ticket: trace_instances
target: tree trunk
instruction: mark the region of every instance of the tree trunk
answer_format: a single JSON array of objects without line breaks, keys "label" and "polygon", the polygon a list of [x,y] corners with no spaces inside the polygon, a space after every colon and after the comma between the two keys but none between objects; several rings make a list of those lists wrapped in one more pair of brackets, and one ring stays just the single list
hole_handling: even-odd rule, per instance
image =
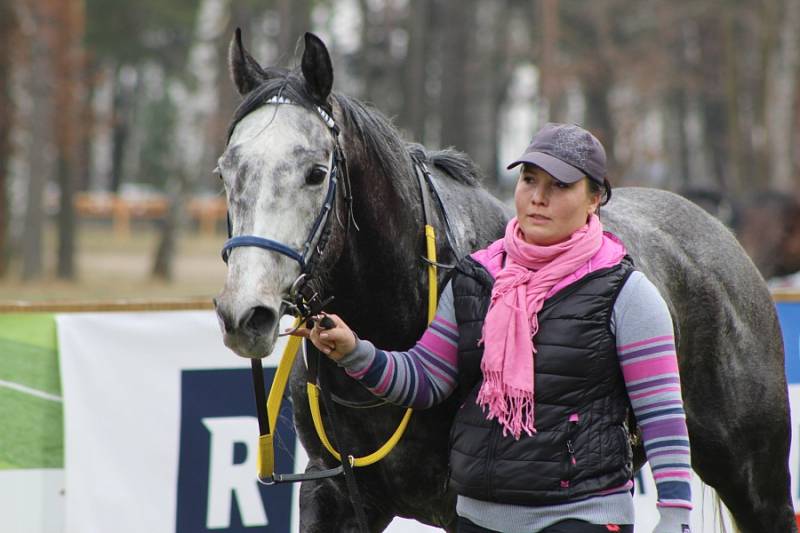
[{"label": "tree trunk", "polygon": [[666,91],[665,100],[666,120],[670,129],[672,142],[666,147],[667,153],[671,154],[672,165],[678,169],[677,176],[673,181],[674,185],[684,190],[692,186],[689,141],[687,127],[689,116],[690,98],[688,88],[688,80],[691,76],[691,66],[687,59],[687,50],[689,46],[689,35],[685,27],[676,27],[663,11],[667,4],[662,4],[657,16],[661,19],[660,33],[663,37],[661,45],[667,50],[672,68],[671,81]]},{"label": "tree trunk", "polygon": [[408,48],[403,72],[404,98],[403,112],[398,117],[401,126],[408,132],[411,139],[421,143],[425,143],[425,127],[427,112],[427,68],[430,43],[428,23],[430,19],[431,11],[429,0],[410,0],[409,11],[406,24],[408,39]]},{"label": "tree trunk", "polygon": [[174,93],[182,93],[180,98],[191,103],[173,102],[178,112],[177,121],[172,133],[177,139],[175,146],[183,146],[182,140],[193,135],[198,143],[203,143],[204,147],[198,150],[181,149],[173,159],[171,176],[166,185],[169,192],[169,206],[161,229],[159,242],[153,260],[152,276],[164,280],[173,279],[174,260],[186,197],[200,174],[211,174],[212,166],[210,153],[213,148],[211,130],[214,123],[216,90],[218,86],[217,78],[222,73],[209,68],[209,64],[219,64],[213,56],[220,51],[218,44],[214,42],[229,10],[228,0],[203,0],[199,5],[192,45],[189,50],[186,72],[194,74],[194,83],[190,84],[180,80],[169,81],[176,84]]},{"label": "tree trunk", "polygon": [[475,27],[474,47],[468,61],[468,81],[467,88],[468,114],[468,143],[464,148],[485,174],[484,184],[491,190],[497,191],[498,181],[498,169],[499,120],[502,106],[510,80],[510,70],[506,47],[506,19],[509,8],[508,2],[504,0],[482,1],[478,3],[474,21]]},{"label": "tree trunk", "polygon": [[593,49],[591,62],[587,64],[581,69],[580,80],[586,102],[585,127],[594,133],[605,147],[608,172],[612,179],[621,177],[615,157],[615,129],[608,99],[610,90],[614,87],[615,81],[614,63],[611,59],[614,55],[612,33],[612,24],[608,8],[600,3],[590,3],[587,10],[586,30],[584,34],[588,48]]},{"label": "tree trunk", "polygon": [[34,280],[42,277],[43,271],[42,245],[44,224],[46,215],[44,211],[44,190],[53,170],[52,156],[53,152],[52,126],[54,109],[51,88],[54,82],[51,61],[53,56],[50,44],[52,40],[51,35],[50,17],[45,4],[37,4],[22,8],[34,33],[26,36],[30,49],[30,70],[26,85],[31,99],[29,163],[28,187],[22,240],[23,280]]},{"label": "tree trunk", "polygon": [[668,96],[667,109],[673,126],[674,138],[677,145],[677,152],[676,156],[679,173],[677,181],[683,189],[691,186],[691,175],[689,155],[689,145],[687,135],[686,125],[688,114],[688,97],[685,88],[681,87],[675,87],[669,91]]},{"label": "tree trunk", "polygon": [[719,85],[725,71],[723,67],[723,51],[720,45],[722,37],[718,22],[715,18],[707,18],[699,23],[699,34],[700,56],[697,67],[700,71],[701,87],[699,96],[703,122],[703,138],[709,154],[711,173],[718,189],[734,192],[726,172],[726,149],[725,140],[728,130],[725,111],[725,100]]},{"label": "tree trunk", "polygon": [[9,233],[10,207],[7,194],[8,186],[8,171],[11,152],[10,141],[11,129],[13,122],[13,104],[11,90],[11,74],[14,49],[12,45],[17,39],[17,20],[12,4],[12,0],[0,0],[0,277],[6,276],[10,256]]},{"label": "tree trunk", "polygon": [[560,121],[560,107],[563,107],[559,103],[561,92],[555,57],[558,49],[559,29],[559,23],[558,0],[542,0],[539,4],[537,11],[540,16],[541,26],[541,59],[539,63],[540,79],[539,77],[540,94],[544,102],[539,108],[539,123],[543,124],[549,121]]},{"label": "tree trunk", "polygon": [[130,132],[137,80],[131,79],[131,75],[138,79],[138,74],[132,66],[117,65],[113,81],[112,120],[112,134],[111,163],[110,192],[118,193],[121,185],[125,180],[125,170],[126,150],[130,136]]},{"label": "tree trunk", "polygon": [[281,21],[278,46],[279,50],[279,57],[286,58],[290,61],[299,56],[294,52],[302,50],[303,46],[302,38],[305,32],[311,30],[311,12],[312,4],[310,0],[279,0],[279,12]]},{"label": "tree trunk", "polygon": [[614,155],[614,127],[608,100],[608,92],[613,81],[609,67],[600,65],[590,79],[584,79],[584,89],[586,101],[586,126],[595,134],[605,147],[608,163],[609,174],[617,178],[617,167]]},{"label": "tree trunk", "polygon": [[391,17],[390,8],[386,7],[380,12],[370,9],[370,3],[366,0],[359,0],[358,4],[362,14],[361,37],[361,46],[358,53],[357,74],[362,84],[361,99],[376,106],[389,116],[393,116],[398,108],[394,95],[396,89],[388,79],[394,74],[398,74],[398,82],[402,85],[403,79],[397,72],[391,72],[394,60],[390,54],[389,41],[391,27],[388,21]]},{"label": "tree trunk", "polygon": [[57,162],[57,175],[60,193],[58,221],[58,248],[56,273],[59,278],[72,280],[75,276],[74,253],[76,224],[73,200],[78,171],[79,156],[86,127],[82,122],[83,112],[82,98],[85,94],[85,89],[82,85],[84,68],[81,46],[84,30],[84,20],[83,5],[80,0],[67,1],[55,1],[59,22],[56,26],[55,39],[55,59],[54,71],[59,89],[55,99],[58,112],[54,114],[53,123],[56,134]]},{"label": "tree trunk", "polygon": [[800,25],[800,3],[795,0],[784,1],[785,11],[779,27],[779,41],[775,55],[769,58],[767,97],[765,103],[767,134],[767,148],[770,164],[766,166],[771,171],[769,176],[772,188],[793,194],[796,190],[792,155],[795,137],[794,133],[795,103],[797,99],[797,79],[800,62],[800,44],[798,40],[797,29]]},{"label": "tree trunk", "polygon": [[442,23],[441,82],[440,104],[441,128],[440,142],[443,147],[453,147],[460,150],[468,150],[470,141],[469,134],[469,118],[471,111],[469,104],[467,88],[474,80],[469,79],[468,62],[473,50],[474,20],[473,14],[476,8],[476,0],[445,0],[442,12],[446,18]]},{"label": "tree trunk", "polygon": [[172,281],[174,277],[174,258],[176,254],[178,233],[183,219],[184,206],[186,202],[187,179],[179,170],[178,177],[170,182],[171,190],[169,194],[169,205],[161,229],[159,243],[155,254],[152,271],[152,277],[165,281]]},{"label": "tree trunk", "polygon": [[733,186],[728,189],[738,195],[742,193],[745,185],[741,180],[742,154],[740,139],[740,113],[738,100],[740,92],[738,70],[738,59],[736,53],[736,39],[733,16],[725,10],[722,15],[723,53],[724,76],[723,81],[724,87],[725,107],[727,130],[726,141],[727,149],[725,171],[729,178],[728,183]]},{"label": "tree trunk", "polygon": [[[499,178],[506,164],[501,158],[500,151],[501,119],[503,109],[508,99],[513,75],[517,62],[513,55],[511,43],[512,36],[510,32],[506,31],[510,17],[514,14],[513,8],[508,1],[503,1],[499,6],[499,11],[495,13],[491,28],[494,39],[490,64],[492,101],[492,108],[489,119],[491,130],[491,136],[489,160],[487,171],[491,168],[491,181],[489,185],[498,196],[504,193],[500,189],[501,183]],[[522,132],[523,139],[528,135],[532,135],[533,132]],[[479,137],[478,142],[482,142]]]}]

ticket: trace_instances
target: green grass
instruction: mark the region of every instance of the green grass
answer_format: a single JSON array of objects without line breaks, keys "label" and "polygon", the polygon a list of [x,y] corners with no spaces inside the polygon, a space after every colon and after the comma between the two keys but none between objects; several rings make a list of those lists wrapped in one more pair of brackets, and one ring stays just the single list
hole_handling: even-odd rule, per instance
[{"label": "green grass", "polygon": [[[55,322],[52,314],[46,313],[36,314],[0,314],[0,341],[14,341],[28,344],[55,351],[57,344],[56,337]],[[0,348],[0,355],[4,350]]]},{"label": "green grass", "polygon": [[60,385],[58,361],[55,349],[49,350],[27,344],[0,339],[0,380],[12,382],[47,393],[56,395],[60,395]]},{"label": "green grass", "polygon": [[51,468],[63,468],[63,411],[61,403],[42,399],[12,390],[0,387],[0,425],[3,429],[0,433],[0,469]]},{"label": "green grass", "polygon": [[[0,469],[39,468],[63,467],[63,408],[61,402],[47,400],[16,390],[0,386],[0,447]],[[54,395],[61,395],[54,316],[50,314],[0,314],[0,379]]]}]

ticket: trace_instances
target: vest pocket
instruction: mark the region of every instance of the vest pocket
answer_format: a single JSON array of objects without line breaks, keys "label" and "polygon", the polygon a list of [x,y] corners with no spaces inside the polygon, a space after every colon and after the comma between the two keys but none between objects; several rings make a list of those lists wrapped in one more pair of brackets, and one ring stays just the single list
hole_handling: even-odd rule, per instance
[{"label": "vest pocket", "polygon": [[578,460],[576,456],[575,445],[575,441],[578,431],[579,416],[578,413],[572,413],[569,417],[564,447],[565,447],[562,463],[562,472],[560,486],[563,489],[568,489],[571,481],[578,466]]}]

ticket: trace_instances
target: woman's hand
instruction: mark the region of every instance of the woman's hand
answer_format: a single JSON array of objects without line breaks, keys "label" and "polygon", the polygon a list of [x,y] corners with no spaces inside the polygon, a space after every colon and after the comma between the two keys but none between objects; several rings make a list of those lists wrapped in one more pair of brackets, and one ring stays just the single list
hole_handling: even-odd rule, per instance
[{"label": "woman's hand", "polygon": [[[335,361],[339,361],[346,355],[352,352],[356,346],[356,338],[353,332],[341,318],[334,314],[323,313],[314,317],[314,325],[310,330],[305,324],[292,333],[292,335],[307,338],[322,352]],[[321,322],[324,317],[328,317],[333,323],[333,327],[327,328],[322,327]]]}]

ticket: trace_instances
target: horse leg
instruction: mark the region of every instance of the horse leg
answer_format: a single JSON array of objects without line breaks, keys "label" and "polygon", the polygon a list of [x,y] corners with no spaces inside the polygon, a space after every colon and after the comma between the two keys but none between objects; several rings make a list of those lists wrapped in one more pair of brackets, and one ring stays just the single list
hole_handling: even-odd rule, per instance
[{"label": "horse leg", "polygon": [[[704,481],[715,489],[733,516],[742,533],[797,532],[790,491],[790,478],[788,462],[791,429],[786,385],[782,366],[770,368],[755,366],[732,369],[721,363],[713,371],[696,367],[682,375],[687,412],[687,422],[692,450],[692,466]],[[760,355],[749,359],[765,361],[778,359],[778,355],[764,349],[747,353]]]},{"label": "horse leg", "polygon": [[[299,530],[305,533],[328,533],[332,531],[347,533],[361,533],[355,513],[345,481],[341,475],[336,477],[302,482],[300,489],[300,523]],[[370,533],[383,531],[391,521],[393,516],[371,505],[364,497],[362,492],[362,499]],[[307,471],[318,469],[310,464]]]},{"label": "horse leg", "polygon": [[724,444],[707,430],[690,427],[693,467],[704,481],[715,489],[733,516],[742,533],[762,533],[766,531],[797,532],[790,494],[790,485],[787,460],[789,436],[787,431],[745,435],[730,439]]}]

